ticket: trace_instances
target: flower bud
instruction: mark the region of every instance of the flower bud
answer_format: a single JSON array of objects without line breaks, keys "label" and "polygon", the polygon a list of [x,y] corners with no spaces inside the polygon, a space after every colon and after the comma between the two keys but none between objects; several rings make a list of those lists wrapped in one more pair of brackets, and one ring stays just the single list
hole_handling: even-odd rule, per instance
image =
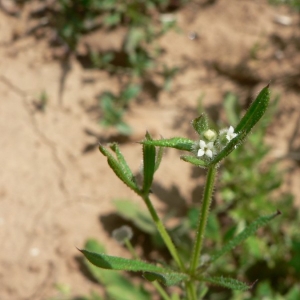
[{"label": "flower bud", "polygon": [[210,129],[208,129],[208,130],[204,132],[204,137],[209,141],[213,141],[215,140],[217,136],[216,132]]}]

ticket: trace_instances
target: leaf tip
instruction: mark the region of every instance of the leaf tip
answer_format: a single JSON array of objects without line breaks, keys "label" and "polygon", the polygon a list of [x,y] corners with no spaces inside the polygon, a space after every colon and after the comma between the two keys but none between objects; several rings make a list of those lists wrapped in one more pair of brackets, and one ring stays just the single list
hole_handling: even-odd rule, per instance
[{"label": "leaf tip", "polygon": [[99,151],[104,155],[105,155],[105,149],[103,145],[99,142],[98,147],[99,147]]},{"label": "leaf tip", "polygon": [[256,279],[249,287],[249,289],[253,289],[253,288],[256,284],[258,281],[258,279]]}]

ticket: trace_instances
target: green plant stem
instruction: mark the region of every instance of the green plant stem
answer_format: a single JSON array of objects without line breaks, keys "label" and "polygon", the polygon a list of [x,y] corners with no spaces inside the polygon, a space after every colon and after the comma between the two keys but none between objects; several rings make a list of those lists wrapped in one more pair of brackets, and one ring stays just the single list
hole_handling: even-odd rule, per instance
[{"label": "green plant stem", "polygon": [[139,259],[139,256],[137,254],[130,241],[127,237],[125,240],[125,245],[134,259]]},{"label": "green plant stem", "polygon": [[152,283],[161,296],[164,300],[171,300],[171,299],[166,292],[159,283],[160,282],[154,281]]},{"label": "green plant stem", "polygon": [[156,226],[156,227],[165,243],[173,258],[179,267],[181,271],[185,271],[185,267],[171,239],[162,222],[156,212],[148,195],[140,195],[142,196],[147,207],[149,211]]},{"label": "green plant stem", "polygon": [[194,275],[199,264],[200,257],[205,233],[207,222],[210,206],[212,198],[212,195],[216,173],[216,165],[212,165],[208,170],[206,183],[203,196],[202,205],[200,211],[198,220],[196,241],[195,242],[191,259],[190,266],[190,275]]},{"label": "green plant stem", "polygon": [[194,283],[193,283],[189,281],[185,283],[185,286],[187,297],[188,300],[197,300],[196,291],[195,292],[195,287]]},{"label": "green plant stem", "polygon": [[[154,281],[152,283],[153,285],[164,300],[171,300],[171,299],[166,292],[159,283],[160,282]],[[131,254],[134,259],[140,259],[137,253],[131,243],[129,239],[125,239],[125,245]]]}]

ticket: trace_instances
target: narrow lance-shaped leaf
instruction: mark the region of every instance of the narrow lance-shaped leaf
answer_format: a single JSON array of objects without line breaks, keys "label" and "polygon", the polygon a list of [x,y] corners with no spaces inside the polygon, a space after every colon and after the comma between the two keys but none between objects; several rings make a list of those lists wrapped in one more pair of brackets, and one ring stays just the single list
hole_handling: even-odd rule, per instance
[{"label": "narrow lance-shaped leaf", "polygon": [[229,93],[226,94],[224,101],[224,106],[228,120],[230,124],[235,125],[239,122],[240,110],[240,108],[238,104],[238,97],[234,94],[229,92]]},{"label": "narrow lance-shaped leaf", "polygon": [[[144,193],[148,193],[151,187],[155,170],[155,154],[156,156],[155,146],[151,145],[144,144],[143,147],[143,169],[144,173],[143,190]],[[148,132],[146,134],[146,138],[150,139],[151,138]]]},{"label": "narrow lance-shaped leaf", "polygon": [[252,288],[253,285],[248,285],[245,283],[232,278],[228,278],[224,277],[220,276],[222,277],[201,277],[197,278],[197,279],[217,285],[233,290],[236,290],[245,291],[251,288]]},{"label": "narrow lance-shaped leaf", "polygon": [[100,268],[114,270],[120,270],[136,272],[145,272],[145,278],[151,280],[158,280],[166,285],[174,285],[180,282],[189,278],[187,274],[179,273],[169,269],[164,268],[138,260],[127,259],[119,257],[110,256],[105,254],[91,252],[87,250],[78,250],[83,253],[86,258],[93,264]]},{"label": "narrow lance-shaped leaf", "polygon": [[135,181],[134,175],[133,174],[124,157],[120,150],[120,149],[117,143],[112,143],[110,146],[110,147],[116,154],[117,159],[119,162],[121,166],[123,171],[126,175],[127,177],[133,179],[131,180]]},{"label": "narrow lance-shaped leaf", "polygon": [[174,285],[184,280],[188,279],[188,277],[186,274],[180,273],[168,273],[168,274],[157,272],[144,272],[143,275],[144,278],[151,282],[156,280],[168,286]]},{"label": "narrow lance-shaped leaf", "polygon": [[101,145],[99,145],[99,149],[102,154],[107,157],[107,160],[109,165],[120,180],[124,183],[130,188],[136,192],[139,193],[139,190],[135,182],[133,181],[131,175],[129,178],[126,172],[122,166],[113,156],[106,148]]},{"label": "narrow lance-shaped leaf", "polygon": [[[111,299],[118,300],[131,300],[133,299],[150,300],[151,298],[150,294],[144,290],[138,285],[133,284],[126,275],[119,272],[114,272],[97,267],[85,259],[85,263],[87,267],[92,274],[95,279],[105,286],[105,290]],[[105,252],[104,246],[97,241],[93,239],[89,239],[85,245],[85,249],[94,252]]]},{"label": "narrow lance-shaped leaf", "polygon": [[207,163],[200,159],[194,156],[192,156],[184,155],[180,157],[182,160],[190,163],[197,166],[202,167],[207,167]]},{"label": "narrow lance-shaped leaf", "polygon": [[270,215],[260,217],[244,229],[244,230],[231,240],[222,248],[218,251],[213,254],[212,255],[209,261],[209,263],[216,261],[219,257],[235,248],[235,247],[241,243],[250,236],[254,234],[258,229],[266,224],[277,216],[281,214],[279,210],[277,212]]},{"label": "narrow lance-shaped leaf", "polygon": [[200,135],[201,135],[206,131],[207,131],[209,127],[208,126],[208,122],[207,117],[203,112],[200,116],[192,121],[192,125],[196,132]]},{"label": "narrow lance-shaped leaf", "polygon": [[213,159],[208,165],[212,165],[216,164],[231,153],[235,149],[238,144],[242,143],[245,138],[251,130],[264,114],[268,106],[270,97],[269,86],[267,86],[261,91],[257,97],[253,102],[244,116],[236,127],[235,131],[238,135],[230,141],[224,149],[217,155]]},{"label": "narrow lance-shaped leaf", "polygon": [[[87,267],[95,279],[106,286],[115,280],[121,275],[116,272],[115,273],[115,274],[108,273],[108,271],[103,269],[98,268],[94,265],[85,260],[85,263]],[[96,252],[94,251],[105,252],[105,250],[104,246],[97,241],[93,239],[89,239],[85,244],[85,248],[89,251]]]},{"label": "narrow lance-shaped leaf", "polygon": [[155,171],[157,171],[159,167],[162,160],[164,150],[163,147],[158,147],[157,154],[156,153],[155,167]]},{"label": "narrow lance-shaped leaf", "polygon": [[177,149],[182,150],[188,151],[192,151],[194,143],[195,142],[191,140],[186,138],[179,137],[176,137],[168,139],[152,140],[145,140],[139,143],[146,145],[151,145],[161,147],[168,147]]},{"label": "narrow lance-shaped leaf", "polygon": [[236,127],[235,130],[237,132],[243,131],[249,133],[250,131],[259,120],[264,114],[268,106],[270,97],[269,85],[262,89],[262,90],[253,102],[244,116],[240,121]]},{"label": "narrow lance-shaped leaf", "polygon": [[[156,173],[156,171],[157,171],[159,167],[162,160],[164,150],[163,147],[158,147],[158,150],[156,150],[155,169],[154,167]],[[152,137],[151,136],[147,131],[146,134],[146,140],[150,140],[153,141]]]}]

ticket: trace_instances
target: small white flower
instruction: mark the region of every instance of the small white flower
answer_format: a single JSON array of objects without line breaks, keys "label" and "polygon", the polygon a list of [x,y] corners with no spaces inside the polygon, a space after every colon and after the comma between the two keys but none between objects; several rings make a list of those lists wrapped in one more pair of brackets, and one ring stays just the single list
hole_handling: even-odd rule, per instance
[{"label": "small white flower", "polygon": [[210,142],[206,144],[206,142],[202,140],[200,140],[199,145],[200,145],[200,149],[198,151],[197,156],[201,157],[201,156],[205,155],[211,158],[212,158],[213,154],[214,148],[213,142]]},{"label": "small white flower", "polygon": [[230,141],[238,135],[235,133],[234,132],[234,128],[231,126],[230,126],[226,133],[226,137],[228,141]]}]

